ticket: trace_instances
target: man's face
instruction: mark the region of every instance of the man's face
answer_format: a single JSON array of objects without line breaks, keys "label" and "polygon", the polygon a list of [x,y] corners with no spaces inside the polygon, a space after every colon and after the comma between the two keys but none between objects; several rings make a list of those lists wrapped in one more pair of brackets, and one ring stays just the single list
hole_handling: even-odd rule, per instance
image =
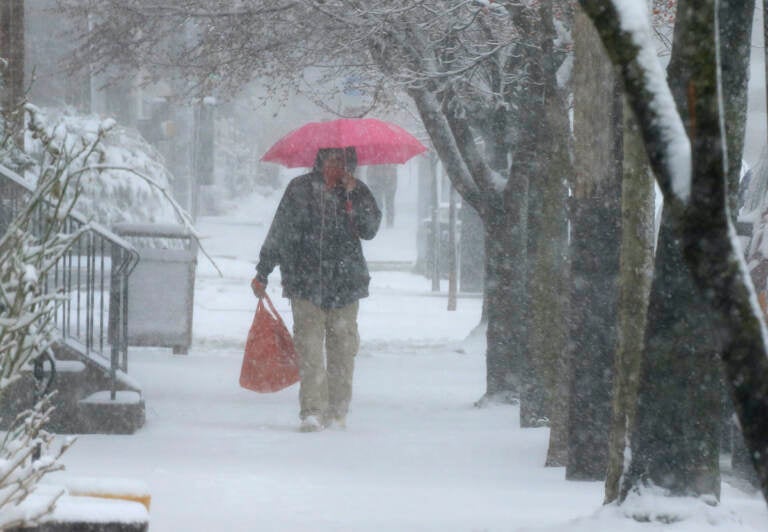
[{"label": "man's face", "polygon": [[345,163],[343,154],[339,153],[332,153],[324,161],[322,169],[325,180],[330,184],[334,184],[340,180],[344,174],[345,170]]}]

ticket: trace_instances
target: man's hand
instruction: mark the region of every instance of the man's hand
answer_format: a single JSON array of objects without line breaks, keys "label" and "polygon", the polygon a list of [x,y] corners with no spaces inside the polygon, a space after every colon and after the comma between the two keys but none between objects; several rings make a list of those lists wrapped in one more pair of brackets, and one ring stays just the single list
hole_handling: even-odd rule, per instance
[{"label": "man's hand", "polygon": [[356,186],[356,181],[357,181],[355,177],[352,173],[348,172],[344,172],[341,179],[342,184],[347,192],[351,192]]},{"label": "man's hand", "polygon": [[251,287],[254,295],[261,299],[266,296],[266,286],[259,281],[255,276],[251,282]]}]

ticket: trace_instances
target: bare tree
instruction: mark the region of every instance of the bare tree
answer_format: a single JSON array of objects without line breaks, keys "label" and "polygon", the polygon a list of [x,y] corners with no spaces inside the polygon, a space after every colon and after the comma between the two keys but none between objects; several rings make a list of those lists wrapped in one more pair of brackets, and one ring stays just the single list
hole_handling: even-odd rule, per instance
[{"label": "bare tree", "polygon": [[639,129],[629,108],[625,105],[623,114],[622,209],[622,229],[618,310],[618,338],[614,363],[614,376],[612,396],[612,416],[608,466],[606,475],[605,502],[612,502],[618,498],[621,478],[624,472],[626,442],[629,428],[634,426],[639,376],[642,359],[648,302],[653,271],[653,252],[655,236],[654,188],[645,153],[645,147],[639,134]]},{"label": "bare tree", "polygon": [[574,94],[574,134],[576,170],[573,185],[573,196],[570,200],[572,230],[570,246],[571,273],[570,354],[571,366],[567,479],[602,480],[606,473],[611,406],[612,362],[616,346],[620,233],[621,167],[621,132],[618,126],[621,120],[621,107],[615,79],[614,68],[599,45],[599,40],[587,18],[581,13],[577,13],[575,27]]},{"label": "bare tree", "polygon": [[719,105],[718,58],[716,47],[716,1],[699,0],[686,3],[688,9],[678,11],[679,30],[688,44],[682,53],[691,69],[685,98],[691,117],[687,133],[671,100],[671,93],[657,62],[649,58],[649,39],[639,27],[621,19],[633,16],[625,2],[620,10],[615,3],[581,0],[582,5],[594,22],[611,58],[620,68],[626,93],[640,125],[650,162],[664,196],[683,255],[701,299],[709,309],[722,350],[721,355],[727,381],[750,454],[760,479],[764,496],[768,499],[768,415],[768,364],[765,327],[743,259],[733,242],[734,229],[727,208],[725,132],[721,128],[721,109]]},{"label": "bare tree", "polygon": [[[723,399],[717,334],[712,334],[710,311],[699,303],[700,298],[682,254],[669,210],[665,208],[662,217],[655,271],[648,312],[648,323],[644,344],[644,360],[640,371],[637,415],[631,428],[632,463],[625,473],[624,492],[642,482],[651,481],[677,494],[708,495],[718,499],[720,491],[720,475],[719,464]],[[720,41],[722,54],[732,66],[723,72],[723,81],[728,82],[723,113],[727,137],[737,162],[735,172],[738,183],[743,135],[743,114],[746,108],[745,95],[746,83],[733,83],[735,73],[744,78],[746,60],[735,57],[734,50],[744,50],[738,44],[743,38],[744,16],[751,18],[752,8],[721,8]],[[690,23],[690,5],[682,0],[678,5],[678,17],[668,72],[678,111],[690,132],[696,119],[689,111],[687,91],[692,74],[689,48],[695,44],[686,30],[686,23]],[[736,113],[742,114],[740,129],[738,124]],[[729,133],[741,129],[740,134]]]},{"label": "bare tree", "polygon": [[[520,379],[528,362],[528,199],[531,186],[553,180],[561,199],[545,205],[563,216],[567,168],[552,172],[541,145],[568,146],[567,112],[554,74],[565,56],[557,47],[553,16],[559,16],[567,3],[541,3],[529,7],[511,2],[487,7],[472,2],[441,0],[405,4],[395,1],[281,1],[184,0],[170,5],[134,0],[120,1],[58,0],[64,13],[92,18],[92,30],[82,39],[78,59],[81,65],[92,61],[103,68],[116,62],[143,68],[157,77],[173,69],[196,80],[195,87],[201,90],[233,91],[255,77],[269,86],[268,96],[278,98],[282,86],[298,87],[321,105],[339,91],[339,78],[368,94],[371,106],[392,103],[397,95],[409,96],[457,192],[483,219],[487,242],[488,354],[487,399],[508,399],[520,392]],[[564,320],[556,313],[545,318],[553,329]],[[552,211],[537,210],[536,216],[552,216]],[[558,282],[538,282],[537,286],[559,286]],[[537,334],[548,334],[547,326],[540,326]],[[544,271],[562,272],[561,265]],[[553,229],[561,235],[564,222]],[[562,164],[568,165],[568,157],[558,157]]]}]

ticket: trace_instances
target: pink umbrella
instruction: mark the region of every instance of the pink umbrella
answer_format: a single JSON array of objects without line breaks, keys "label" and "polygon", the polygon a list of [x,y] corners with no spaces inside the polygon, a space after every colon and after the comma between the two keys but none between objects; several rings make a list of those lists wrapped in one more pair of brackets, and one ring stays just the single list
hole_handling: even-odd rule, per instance
[{"label": "pink umbrella", "polygon": [[260,160],[279,163],[289,168],[313,166],[318,149],[325,148],[340,148],[352,146],[356,148],[358,165],[395,164],[403,163],[427,149],[420,141],[400,127],[374,118],[338,119],[330,121],[309,123],[287,134],[273,145]]}]

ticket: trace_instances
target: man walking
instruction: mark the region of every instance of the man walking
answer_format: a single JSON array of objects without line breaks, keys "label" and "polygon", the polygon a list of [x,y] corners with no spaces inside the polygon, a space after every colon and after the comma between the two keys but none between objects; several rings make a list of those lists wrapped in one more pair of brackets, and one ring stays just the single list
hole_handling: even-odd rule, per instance
[{"label": "man walking", "polygon": [[264,297],[269,274],[280,265],[284,297],[290,298],[294,321],[294,341],[300,357],[300,430],[308,432],[321,430],[332,423],[344,428],[351,398],[354,358],[359,347],[357,320],[359,299],[367,296],[370,278],[362,250],[361,239],[372,239],[378,230],[382,215],[368,187],[353,176],[357,160],[354,148],[319,149],[312,171],[292,180],[285,191],[260,252],[256,275],[250,284],[257,297]]}]

